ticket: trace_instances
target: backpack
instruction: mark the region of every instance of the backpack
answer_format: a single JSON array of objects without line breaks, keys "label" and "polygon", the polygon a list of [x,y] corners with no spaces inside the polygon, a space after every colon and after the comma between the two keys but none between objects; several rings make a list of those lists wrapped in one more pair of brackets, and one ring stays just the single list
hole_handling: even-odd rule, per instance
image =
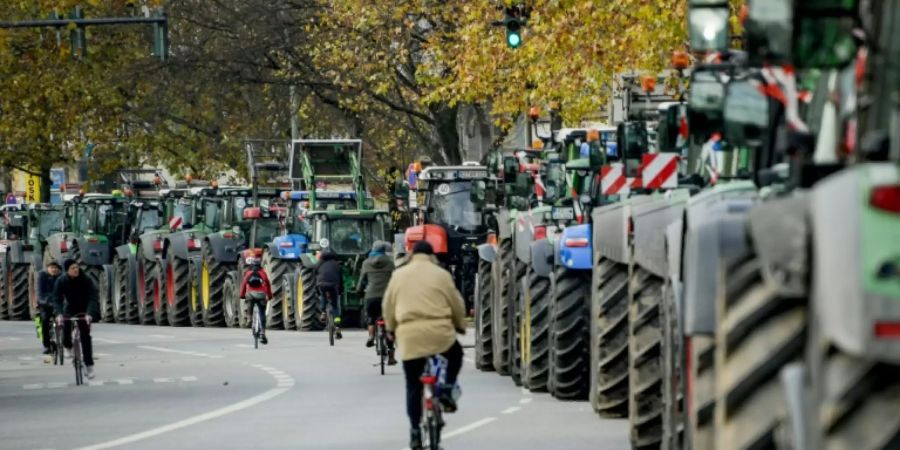
[{"label": "backpack", "polygon": [[259,272],[258,269],[254,269],[248,279],[247,283],[249,287],[254,288],[261,288],[264,282],[262,277]]}]

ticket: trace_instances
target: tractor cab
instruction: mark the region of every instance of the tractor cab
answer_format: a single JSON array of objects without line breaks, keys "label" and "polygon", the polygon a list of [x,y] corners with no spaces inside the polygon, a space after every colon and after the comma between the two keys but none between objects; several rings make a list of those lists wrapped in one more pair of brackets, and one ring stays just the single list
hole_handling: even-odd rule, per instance
[{"label": "tractor cab", "polygon": [[28,205],[30,210],[28,235],[31,240],[37,240],[45,243],[48,237],[65,229],[65,211],[64,206],[45,204]]},{"label": "tractor cab", "polygon": [[126,234],[128,221],[127,203],[125,197],[102,194],[87,194],[75,198],[73,202],[68,208],[67,217],[74,233],[82,235],[88,235],[88,243],[93,239],[103,239],[98,236],[106,237],[114,247],[123,244],[127,238]]}]

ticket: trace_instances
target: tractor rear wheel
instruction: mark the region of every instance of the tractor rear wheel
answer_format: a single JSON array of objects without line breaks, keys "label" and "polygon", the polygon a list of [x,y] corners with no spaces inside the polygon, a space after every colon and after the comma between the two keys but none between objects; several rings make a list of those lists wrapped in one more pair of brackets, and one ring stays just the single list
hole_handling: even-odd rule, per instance
[{"label": "tractor rear wheel", "polygon": [[145,325],[154,324],[154,289],[156,281],[157,271],[156,267],[157,265],[156,261],[148,260],[143,260],[142,266],[138,272],[138,287],[139,291],[138,308],[138,320],[140,324]]},{"label": "tractor rear wheel", "polygon": [[718,400],[715,409],[715,448],[739,449],[774,448],[779,424],[787,417],[784,391],[780,378],[780,370],[788,363],[801,359],[806,338],[807,310],[805,299],[782,297],[763,280],[760,259],[749,253],[730,266],[726,273],[725,294],[717,306],[716,365],[716,391]]},{"label": "tractor rear wheel", "polygon": [[98,300],[100,308],[101,320],[107,323],[115,323],[115,313],[113,303],[111,284],[113,280],[112,276],[113,274],[112,267],[108,265],[103,265],[98,268],[98,278],[95,285],[98,293]]},{"label": "tractor rear wheel", "polygon": [[39,311],[37,293],[37,284],[38,274],[42,268],[39,262],[34,261],[29,264],[27,277],[28,277],[27,283],[30,317],[33,320],[39,316]]},{"label": "tractor rear wheel", "polygon": [[263,254],[262,263],[271,284],[273,298],[269,303],[266,324],[266,329],[285,329],[283,311],[282,279],[286,273],[291,271],[293,263],[290,261],[273,257],[268,251]]},{"label": "tractor rear wheel", "polygon": [[587,272],[579,270],[568,270],[560,266],[554,273],[554,289],[551,311],[552,315],[550,330],[552,350],[550,352],[550,376],[549,391],[556,398],[568,400],[587,399],[588,394],[589,344],[589,328],[588,330],[590,285]]},{"label": "tractor rear wheel", "polygon": [[189,326],[191,323],[190,317],[191,287],[191,280],[188,262],[189,261],[173,256],[167,261],[165,279],[167,308],[168,314],[168,321],[171,326]]},{"label": "tractor rear wheel", "polygon": [[630,347],[629,370],[629,417],[632,448],[638,449],[649,448],[659,448],[662,438],[662,377],[660,309],[661,305],[663,280],[640,267],[635,265],[630,281],[629,294],[630,309],[629,314],[629,343]]},{"label": "tractor rear wheel", "polygon": [[201,289],[203,304],[203,321],[206,327],[219,327],[226,326],[226,321],[224,309],[225,305],[225,297],[223,292],[224,282],[228,274],[228,267],[224,264],[215,259],[213,255],[209,253],[208,247],[208,243],[202,247],[201,266]]},{"label": "tractor rear wheel", "polygon": [[493,312],[492,325],[493,336],[492,343],[493,367],[499,375],[510,375],[510,369],[509,365],[512,340],[512,326],[515,297],[514,298],[515,286],[514,272],[515,256],[513,249],[512,240],[507,238],[501,241],[497,257],[494,263],[494,274],[498,275],[498,286],[495,286],[495,296],[492,307]]},{"label": "tractor rear wheel", "polygon": [[169,326],[168,320],[169,314],[168,312],[169,306],[164,292],[165,288],[166,278],[164,269],[158,261],[155,265],[155,273],[152,285],[152,302],[154,319],[154,323],[158,326]]},{"label": "tractor rear wheel", "polygon": [[282,317],[285,330],[296,330],[297,323],[295,313],[296,308],[295,287],[296,283],[295,278],[295,271],[285,273],[279,283],[281,286],[280,292],[282,308]]},{"label": "tractor rear wheel", "polygon": [[0,320],[9,320],[9,303],[7,297],[7,282],[6,265],[0,260]]},{"label": "tractor rear wheel", "polygon": [[539,276],[529,268],[527,272],[527,291],[522,293],[526,295],[526,326],[528,327],[524,342],[526,347],[525,357],[522,362],[523,368],[523,385],[533,392],[539,392],[546,391],[549,371],[550,331],[551,287],[550,278]]},{"label": "tractor rear wheel", "polygon": [[319,299],[316,293],[315,280],[315,273],[314,269],[302,266],[295,273],[296,284],[295,295],[297,303],[296,311],[297,325],[298,329],[302,331],[315,331],[323,329],[324,325],[320,319],[320,310]]},{"label": "tractor rear wheel", "polygon": [[190,284],[189,318],[192,327],[204,327],[203,316],[202,291],[201,282],[201,264],[198,258],[192,258],[188,260]]},{"label": "tractor rear wheel", "polygon": [[478,267],[476,320],[475,353],[475,364],[477,369],[484,371],[493,371],[492,342],[492,294],[493,290],[492,275],[492,264],[480,259],[479,260]]},{"label": "tractor rear wheel", "polygon": [[30,320],[30,311],[28,291],[28,273],[29,265],[23,264],[8,264],[7,293],[9,309],[9,315],[12,320]]},{"label": "tractor rear wheel", "polygon": [[683,337],[678,330],[682,329],[679,323],[676,311],[674,285],[669,281],[664,284],[660,312],[661,334],[662,338],[661,351],[663,373],[662,380],[662,399],[663,403],[662,426],[663,450],[680,449],[684,447],[685,414],[684,389],[684,368]]},{"label": "tractor rear wheel", "polygon": [[250,321],[249,316],[249,302],[241,302],[237,283],[237,272],[230,272],[225,275],[222,287],[223,305],[223,309],[226,326],[230,328],[249,328]]},{"label": "tractor rear wheel", "polygon": [[512,380],[516,386],[522,386],[523,353],[527,348],[523,340],[529,330],[525,328],[526,326],[524,313],[527,311],[524,304],[525,297],[521,291],[523,291],[522,282],[524,280],[526,268],[525,264],[517,259],[513,262],[515,268],[515,272],[511,282],[517,285],[514,291],[515,300],[512,304],[510,333],[511,333],[509,368]]},{"label": "tractor rear wheel", "polygon": [[591,327],[592,342],[591,385],[591,403],[594,410],[603,417],[627,417],[628,411],[629,365],[628,319],[629,315],[628,300],[628,266],[601,257],[594,269],[593,280]]}]

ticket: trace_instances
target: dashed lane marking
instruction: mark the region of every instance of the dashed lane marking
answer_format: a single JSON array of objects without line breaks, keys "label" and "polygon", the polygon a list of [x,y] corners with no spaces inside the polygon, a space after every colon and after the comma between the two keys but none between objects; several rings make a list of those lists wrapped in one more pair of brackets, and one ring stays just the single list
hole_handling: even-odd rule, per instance
[{"label": "dashed lane marking", "polygon": [[532,398],[524,398],[520,400],[520,404],[527,404],[532,402]]},{"label": "dashed lane marking", "polygon": [[[180,377],[160,377],[149,380],[145,380],[133,378],[105,379],[86,380],[86,385],[90,387],[106,386],[143,384],[149,382],[161,384],[161,383],[194,382],[199,380],[196,376],[182,376]],[[26,384],[22,386],[23,390],[53,389],[57,389],[69,387],[75,387],[74,383],[55,382],[51,383],[42,383]]]},{"label": "dashed lane marking", "polygon": [[[293,387],[294,379],[290,377],[279,381],[275,387],[258,395],[227,406],[220,408],[176,422],[139,433],[134,434],[110,441],[81,448],[75,450],[99,450],[121,446],[146,439],[224,416],[259,404],[281,395]],[[252,366],[270,373],[274,371],[281,375],[285,373],[277,369],[259,365]]]},{"label": "dashed lane marking", "polygon": [[502,414],[511,414],[516,412],[520,410],[521,408],[522,407],[514,406],[501,411]]},{"label": "dashed lane marking", "polygon": [[488,417],[478,421],[455,430],[447,433],[443,436],[445,440],[446,439],[452,438],[452,437],[466,433],[486,425],[496,420],[496,418],[492,417]]},{"label": "dashed lane marking", "polygon": [[136,346],[142,349],[155,351],[169,353],[173,353],[191,356],[210,358],[216,359],[217,358],[224,358],[220,355],[213,355],[205,353],[199,352],[190,351],[182,350],[178,350],[169,348],[150,346]]},{"label": "dashed lane marking", "polygon": [[110,344],[122,344],[123,342],[115,340],[104,338],[92,337],[92,341]]},{"label": "dashed lane marking", "polygon": [[163,339],[173,339],[176,337],[172,335],[152,334],[150,334],[149,337],[151,337]]}]

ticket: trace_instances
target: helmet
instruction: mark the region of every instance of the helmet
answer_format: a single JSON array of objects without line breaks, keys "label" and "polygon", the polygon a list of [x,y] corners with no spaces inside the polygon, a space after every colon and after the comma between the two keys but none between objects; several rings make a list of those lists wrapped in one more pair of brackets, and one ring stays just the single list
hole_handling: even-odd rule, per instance
[{"label": "helmet", "polygon": [[260,259],[254,256],[250,256],[245,259],[245,264],[249,266],[258,265],[260,264]]},{"label": "helmet", "polygon": [[384,244],[386,244],[386,242],[381,240],[378,240],[373,243],[372,247],[371,252],[376,252],[389,253],[390,251],[389,247],[390,247],[388,243],[388,249],[386,252]]},{"label": "helmet", "polygon": [[390,243],[386,241],[381,241],[381,251],[386,254],[391,254],[393,251],[393,245]]}]

